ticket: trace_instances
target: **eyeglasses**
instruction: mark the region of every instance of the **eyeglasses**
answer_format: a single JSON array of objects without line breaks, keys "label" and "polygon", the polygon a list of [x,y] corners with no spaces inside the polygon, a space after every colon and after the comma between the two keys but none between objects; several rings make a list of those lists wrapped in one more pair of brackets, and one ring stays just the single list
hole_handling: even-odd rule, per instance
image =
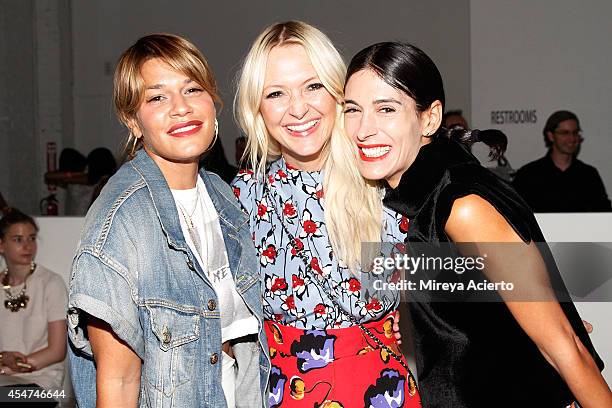
[{"label": "eyeglasses", "polygon": [[570,136],[570,135],[574,137],[581,137],[582,135],[582,131],[580,130],[576,130],[572,131],[568,130],[561,130],[553,132],[553,133],[559,136],[566,137]]}]

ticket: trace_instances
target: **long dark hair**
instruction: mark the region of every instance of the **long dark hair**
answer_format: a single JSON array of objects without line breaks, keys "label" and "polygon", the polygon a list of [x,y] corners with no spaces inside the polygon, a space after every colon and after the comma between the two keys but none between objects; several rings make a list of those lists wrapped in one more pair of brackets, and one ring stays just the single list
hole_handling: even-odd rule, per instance
[{"label": "long dark hair", "polygon": [[[402,42],[380,42],[372,45],[362,50],[353,57],[348,66],[346,78],[346,83],[352,75],[361,70],[370,69],[378,75],[389,85],[405,93],[415,101],[416,108],[419,113],[428,109],[435,100],[439,100],[444,110],[445,94],[441,74],[432,59],[421,49],[411,44]],[[441,127],[430,137],[434,138],[443,137],[453,139],[469,148],[474,142],[483,141],[491,148],[490,157],[494,160],[502,156],[507,146],[507,138],[505,145],[502,138],[497,137],[497,131],[491,130],[482,131],[474,130],[455,129],[451,130]]]}]

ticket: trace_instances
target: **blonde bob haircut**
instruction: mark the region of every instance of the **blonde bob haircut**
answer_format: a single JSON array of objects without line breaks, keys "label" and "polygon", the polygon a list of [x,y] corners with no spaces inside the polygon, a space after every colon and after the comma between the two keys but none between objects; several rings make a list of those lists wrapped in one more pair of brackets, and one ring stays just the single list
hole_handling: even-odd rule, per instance
[{"label": "blonde bob haircut", "polygon": [[[123,53],[119,59],[114,75],[113,104],[119,120],[129,129],[136,119],[137,112],[144,98],[145,86],[141,73],[141,69],[144,63],[151,59],[157,58],[203,87],[211,96],[216,105],[222,106],[222,102],[218,93],[216,82],[208,63],[200,51],[191,42],[177,35],[161,33],[144,36],[139,39]],[[125,153],[129,160],[133,157],[136,151],[142,147],[142,141],[130,132],[125,145]]]},{"label": "blonde bob haircut", "polygon": [[[381,221],[363,217],[365,213],[380,213],[382,219],[382,205],[377,187],[370,184],[362,178],[356,166],[356,150],[350,140],[343,136],[342,119],[346,67],[342,58],[328,37],[315,27],[300,21],[290,21],[270,25],[256,38],[245,59],[237,83],[237,91],[234,101],[234,111],[237,122],[247,138],[247,147],[243,159],[248,158],[259,180],[265,180],[265,174],[268,163],[279,158],[281,154],[280,146],[269,134],[260,111],[267,63],[270,52],[274,47],[292,44],[299,44],[304,48],[321,82],[329,93],[335,98],[337,105],[335,121],[329,141],[322,149],[325,199],[325,220],[329,234],[330,242],[336,253],[342,255],[341,261],[355,273],[362,260],[361,242],[381,242]],[[342,196],[356,204],[347,208],[347,203],[336,199],[332,192],[343,189]],[[343,224],[357,226],[348,234],[340,232]],[[331,160],[330,151],[336,151],[334,156],[342,160]],[[365,205],[368,211],[362,211]]]}]

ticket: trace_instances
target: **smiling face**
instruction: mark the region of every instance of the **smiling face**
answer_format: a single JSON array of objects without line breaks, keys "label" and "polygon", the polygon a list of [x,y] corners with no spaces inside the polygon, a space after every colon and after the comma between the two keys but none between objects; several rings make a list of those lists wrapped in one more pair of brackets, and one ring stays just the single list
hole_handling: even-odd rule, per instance
[{"label": "smiling face", "polygon": [[135,120],[130,127],[134,135],[142,137],[144,148],[157,164],[168,180],[167,172],[177,163],[197,164],[199,157],[209,146],[214,136],[215,109],[213,99],[207,91],[184,74],[175,70],[161,60],[155,58],[147,61],[142,65],[141,74],[145,90],[144,97],[138,109]]},{"label": "smiling face", "polygon": [[14,223],[9,227],[5,234],[0,240],[0,252],[5,258],[7,265],[30,265],[36,255],[37,249],[37,230],[31,223],[27,222]]},{"label": "smiling face", "polygon": [[334,98],[323,85],[304,48],[298,44],[275,46],[270,52],[267,62],[260,112],[270,136],[280,145],[281,153],[287,162],[300,169],[311,171],[320,169],[323,159],[322,151],[330,137],[335,122],[337,105]]},{"label": "smiling face", "polygon": [[552,143],[551,147],[557,154],[571,155],[575,155],[580,147],[582,140],[580,129],[578,124],[574,119],[569,119],[559,123],[554,132],[547,132],[548,138]]},{"label": "smiling face", "polygon": [[438,128],[431,121],[431,107],[424,113],[417,112],[415,101],[403,92],[389,85],[373,70],[365,69],[355,73],[349,78],[345,90],[345,109],[344,120],[346,132],[357,145],[359,155],[358,168],[364,178],[374,180],[385,179],[391,187],[397,186],[402,175],[414,161],[421,146],[431,140],[423,135],[432,133]]}]

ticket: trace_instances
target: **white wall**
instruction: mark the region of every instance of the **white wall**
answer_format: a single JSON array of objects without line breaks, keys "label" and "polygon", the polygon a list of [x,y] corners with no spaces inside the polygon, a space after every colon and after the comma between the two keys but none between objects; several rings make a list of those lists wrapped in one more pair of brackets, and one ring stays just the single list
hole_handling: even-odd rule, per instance
[{"label": "white wall", "polygon": [[[470,0],[471,41],[472,125],[479,128],[498,127],[507,133],[510,142],[507,155],[513,167],[517,168],[545,154],[542,130],[549,115],[559,109],[571,110],[579,117],[585,138],[578,158],[598,168],[610,196],[612,193],[612,140],[611,136],[612,90],[612,25],[609,20],[612,15],[612,2],[605,0],[592,0],[579,3],[571,0],[547,1],[538,2],[523,0],[508,2],[481,0]],[[491,110],[537,109],[537,123],[499,125],[491,123]]]},{"label": "white wall", "polygon": [[229,160],[233,161],[234,139],[239,135],[232,118],[233,81],[240,61],[259,32],[270,23],[292,19],[302,19],[323,29],[332,39],[347,59],[362,48],[375,42],[396,39],[411,41],[423,47],[438,64],[446,80],[449,106],[465,108],[469,113],[470,92],[469,49],[469,0],[437,2],[408,2],[401,0],[391,0],[380,4],[368,2],[314,0],[303,4],[293,2],[240,0],[229,2],[184,1],[177,3],[159,0],[147,1],[131,1],[110,0],[92,2],[74,1],[72,5],[74,80],[74,103],[76,147],[84,152],[101,145],[117,151],[126,133],[117,123],[111,110],[112,71],[120,53],[142,35],[162,31],[183,35],[190,39],[203,51],[216,75],[225,105],[220,122],[220,134]]}]

